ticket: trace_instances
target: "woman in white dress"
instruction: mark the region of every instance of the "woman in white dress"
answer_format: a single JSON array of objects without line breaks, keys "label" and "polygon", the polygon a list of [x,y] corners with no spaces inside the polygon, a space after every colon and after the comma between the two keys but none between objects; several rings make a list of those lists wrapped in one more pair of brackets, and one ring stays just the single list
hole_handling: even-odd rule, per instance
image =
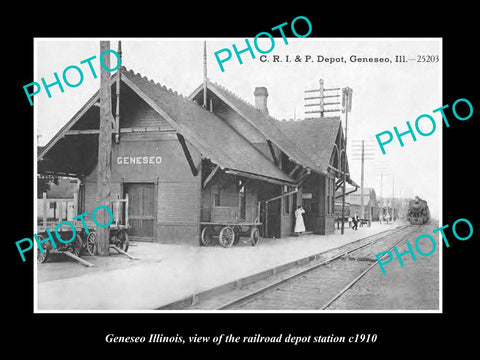
[{"label": "woman in white dress", "polygon": [[302,214],[306,212],[305,211],[301,206],[298,206],[296,211],[295,212],[295,219],[296,217],[294,232],[297,233],[305,232],[305,228],[303,216]]}]

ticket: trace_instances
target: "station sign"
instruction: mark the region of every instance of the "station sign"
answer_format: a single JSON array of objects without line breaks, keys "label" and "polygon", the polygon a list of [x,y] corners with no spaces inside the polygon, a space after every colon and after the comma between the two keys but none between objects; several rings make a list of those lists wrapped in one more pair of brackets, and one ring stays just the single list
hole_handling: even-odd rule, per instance
[{"label": "station sign", "polygon": [[119,165],[150,165],[161,164],[162,160],[161,156],[152,155],[148,155],[134,156],[131,155],[127,156],[118,156],[115,162]]}]

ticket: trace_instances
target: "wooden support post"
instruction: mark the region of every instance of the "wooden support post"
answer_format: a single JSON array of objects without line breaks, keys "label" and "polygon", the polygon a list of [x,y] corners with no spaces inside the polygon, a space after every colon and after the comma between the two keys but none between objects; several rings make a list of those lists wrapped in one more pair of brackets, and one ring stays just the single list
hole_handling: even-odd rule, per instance
[{"label": "wooden support post", "polygon": [[320,111],[320,117],[323,118],[324,114],[324,81],[325,80],[321,79],[319,81],[319,93],[320,101],[319,99]]},{"label": "wooden support post", "polygon": [[[119,222],[120,208],[122,205],[118,198],[117,199],[112,201],[112,206],[114,217],[114,222],[115,226],[117,226]],[[119,195],[118,196],[119,198]]]},{"label": "wooden support post", "polygon": [[[121,76],[121,69],[120,67],[117,71],[116,92],[116,109],[114,122],[115,126],[115,142],[118,144],[120,140],[120,98]],[[118,51],[117,51],[120,58],[120,63],[121,61],[122,54],[121,45],[121,41],[119,41],[118,44]]]},{"label": "wooden support post", "polygon": [[257,203],[257,212],[255,222],[260,222],[260,217],[261,207],[261,203],[259,200]]},{"label": "wooden support post", "polygon": [[61,200],[57,200],[56,202],[56,206],[58,217],[58,223],[62,222],[63,210],[63,201]]},{"label": "wooden support post", "polygon": [[[73,210],[74,212],[73,216],[74,218],[77,214],[78,216],[78,193],[76,190],[73,194]],[[68,219],[68,213],[67,215],[67,221]]]},{"label": "wooden support post", "polygon": [[[100,72],[101,76],[100,83],[100,123],[98,141],[98,164],[97,187],[97,202],[98,206],[110,206],[111,180],[111,158],[112,136],[112,118],[110,76],[109,72],[100,65]],[[110,228],[101,227],[97,225],[96,230],[97,251],[99,256],[109,256]],[[98,224],[107,224],[109,221],[109,214],[105,210],[101,210],[95,213]],[[100,52],[101,54],[110,49],[110,41],[100,41]],[[106,68],[110,68],[110,57],[108,52],[103,58],[103,62]]]},{"label": "wooden support post", "polygon": [[199,172],[193,161],[192,157],[189,150],[184,138],[182,134],[177,133],[177,137],[179,141],[184,152],[186,158],[191,170],[193,176],[197,176]]},{"label": "wooden support post", "polygon": [[296,164],[294,168],[289,172],[288,176],[292,177],[295,172],[297,171],[300,166],[299,164]]},{"label": "wooden support post", "polygon": [[128,192],[125,196],[125,207],[124,211],[125,217],[125,224],[124,224],[128,229],[129,221],[129,217],[128,219],[129,211],[129,199]]},{"label": "wooden support post", "polygon": [[217,165],[211,172],[204,181],[202,187],[205,188],[206,186],[211,180],[216,173],[216,172],[221,168]]},{"label": "wooden support post", "polygon": [[265,202],[265,227],[264,231],[265,237],[268,237],[268,207],[269,203],[267,202]]},{"label": "wooden support post", "polygon": [[46,229],[47,227],[48,211],[48,207],[47,194],[45,191],[43,194],[42,204],[43,206],[43,225]]},{"label": "wooden support post", "polygon": [[95,265],[77,256],[69,251],[62,252],[65,254],[65,255],[79,262],[83,265],[89,267],[94,267]]},{"label": "wooden support post", "polygon": [[267,143],[269,147],[269,149],[271,153],[272,158],[274,162],[275,166],[279,166],[279,162],[275,154],[275,152],[271,141],[269,140],[267,140]]},{"label": "wooden support post", "polygon": [[296,181],[296,185],[298,186],[304,181],[307,176],[311,174],[311,169],[309,168],[305,168],[295,180]]},{"label": "wooden support post", "polygon": [[110,249],[111,248],[117,251],[117,252],[126,256],[133,260],[139,260],[139,259],[133,256],[122,250],[116,246],[114,245],[110,245]]},{"label": "wooden support post", "polygon": [[204,41],[203,64],[203,106],[206,110],[207,106],[207,80],[208,82],[207,73],[207,64],[206,45],[206,41]]}]

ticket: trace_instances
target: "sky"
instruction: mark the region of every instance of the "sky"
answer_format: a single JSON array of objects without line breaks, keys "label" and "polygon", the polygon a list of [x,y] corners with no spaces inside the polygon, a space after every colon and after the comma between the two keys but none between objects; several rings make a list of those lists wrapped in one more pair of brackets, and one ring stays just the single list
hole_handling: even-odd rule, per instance
[{"label": "sky", "polygon": [[[441,115],[432,111],[442,106],[442,58],[441,39],[389,38],[344,39],[340,38],[308,38],[287,38],[288,45],[280,38],[274,38],[273,50],[261,59],[252,39],[248,39],[256,56],[254,60],[248,52],[241,54],[243,65],[238,62],[232,48],[233,43],[240,50],[247,46],[244,38],[171,39],[99,38],[74,39],[70,38],[52,39],[46,38],[36,39],[34,52],[36,56],[33,82],[44,78],[47,84],[54,81],[54,71],[61,78],[64,69],[72,64],[81,67],[84,77],[82,83],[76,87],[65,86],[62,94],[57,85],[50,88],[52,98],[48,98],[44,89],[34,97],[35,125],[39,134],[38,145],[45,145],[72,117],[99,88],[99,77],[95,80],[87,65],[79,62],[96,55],[92,64],[99,75],[99,40],[110,40],[111,49],[117,50],[118,39],[122,41],[122,65],[186,96],[202,83],[203,75],[203,40],[207,41],[207,75],[209,79],[224,86],[248,102],[254,103],[253,90],[258,86],[267,86],[269,114],[278,119],[304,119],[304,90],[318,88],[320,79],[324,80],[324,88],[353,88],[352,110],[348,115],[348,151],[350,171],[354,181],[360,185],[361,161],[357,160],[351,145],[363,140],[370,141],[374,159],[365,161],[365,187],[374,187],[378,196],[412,197],[417,195],[428,201],[433,217],[439,218],[441,209],[441,136],[443,129]],[[395,125],[401,133],[407,130],[407,120],[414,129],[416,119],[423,114],[428,114],[436,120],[436,130],[432,135],[424,137],[415,132],[417,142],[408,135],[401,137],[405,144],[402,148],[396,138],[385,147],[386,154],[382,156],[374,135],[384,131],[392,132]],[[223,64],[225,72],[221,71],[213,53],[226,48],[233,53],[232,58]],[[379,57],[392,59],[390,63],[350,62],[351,55],[359,57]],[[440,55],[437,63],[421,63],[416,61],[418,55]],[[267,38],[259,38],[258,47],[263,51],[273,46]],[[427,133],[433,128],[427,119],[423,119],[418,123],[423,132]],[[75,71],[69,70],[68,79],[72,84],[80,81]],[[407,63],[395,63],[395,55],[406,55]],[[317,61],[321,57],[346,60],[330,63]],[[326,116],[340,116],[345,127],[345,114],[338,112]],[[278,55],[279,62],[273,62],[273,55]],[[112,55],[111,67],[117,62]],[[310,62],[304,62],[309,54]],[[303,61],[294,61],[297,56]],[[218,54],[222,57],[227,53],[223,52]],[[291,62],[286,62],[287,54]]]}]

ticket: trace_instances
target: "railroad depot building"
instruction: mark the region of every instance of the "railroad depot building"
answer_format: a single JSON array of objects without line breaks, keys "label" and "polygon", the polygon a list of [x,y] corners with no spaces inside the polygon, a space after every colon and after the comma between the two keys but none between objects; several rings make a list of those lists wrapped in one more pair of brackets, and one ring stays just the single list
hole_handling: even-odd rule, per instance
[{"label": "railroad depot building", "polygon": [[379,221],[380,209],[374,188],[369,188],[367,187],[363,189],[363,198],[364,212],[362,215],[361,208],[361,195],[360,191],[350,193],[353,189],[347,187],[345,201],[348,205],[350,210],[350,215],[359,214],[360,218],[370,219],[373,221]]},{"label": "railroad depot building", "polygon": [[[344,137],[340,118],[319,118],[296,121],[279,121],[268,115],[267,101],[268,91],[262,87],[256,88],[253,97],[255,105],[248,103],[223,87],[208,80],[197,87],[190,96],[185,97],[122,66],[111,78],[112,110],[117,104],[115,80],[120,76],[120,117],[114,132],[112,147],[111,199],[129,197],[130,240],[198,244],[203,224],[211,222],[259,222],[261,235],[265,237],[283,237],[292,234],[295,221],[294,212],[297,205],[303,205],[306,230],[320,235],[334,232],[334,195],[341,185],[341,145]],[[100,110],[98,105],[99,95],[98,90],[42,150],[38,158],[38,173],[77,177],[80,181],[78,197],[78,213],[91,212],[97,207],[97,165]],[[357,186],[350,178],[346,161],[347,183]]]}]

